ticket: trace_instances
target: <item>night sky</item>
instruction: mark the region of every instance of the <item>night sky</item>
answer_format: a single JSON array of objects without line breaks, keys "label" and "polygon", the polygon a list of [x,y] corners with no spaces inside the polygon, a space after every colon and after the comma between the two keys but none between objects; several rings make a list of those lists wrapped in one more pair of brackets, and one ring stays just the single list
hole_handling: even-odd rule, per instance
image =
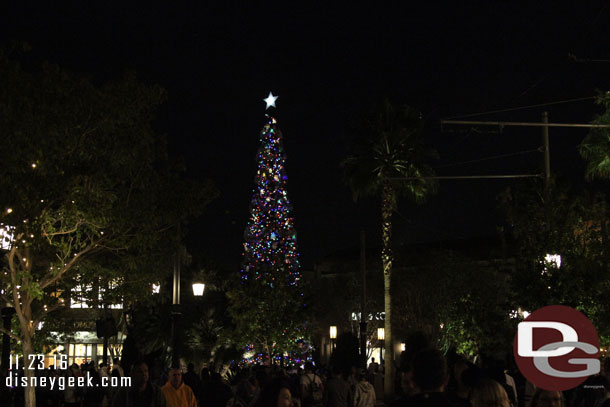
[{"label": "night sky", "polygon": [[[541,129],[511,128],[481,132],[453,126],[442,131],[438,119],[593,96],[600,90],[610,90],[609,7],[601,1],[575,2],[542,1],[532,2],[482,1],[456,2],[368,2],[364,7],[350,3],[330,5],[250,2],[160,2],[105,2],[39,2],[0,5],[0,44],[26,40],[33,49],[22,59],[33,66],[46,60],[78,73],[87,73],[100,82],[122,76],[126,70],[135,71],[141,80],[165,87],[169,98],[159,113],[156,128],[168,135],[172,155],[185,157],[189,176],[214,179],[221,195],[189,230],[189,248],[237,271],[255,172],[259,133],[264,121],[264,99],[270,90],[279,97],[275,114],[283,133],[287,156],[288,194],[293,203],[302,261],[308,270],[317,259],[357,246],[359,229],[366,229],[370,245],[380,245],[379,202],[373,198],[355,204],[341,177],[340,162],[345,156],[350,129],[362,114],[384,97],[419,108],[426,118],[430,141],[440,153],[440,160],[433,163],[439,175],[539,173],[542,156],[536,152],[460,165],[456,163],[539,148]],[[431,241],[493,235],[502,221],[494,196],[513,181],[441,181],[439,193],[421,207],[402,201],[395,216],[395,243]],[[589,122],[600,109],[590,100],[469,117],[474,120],[537,121],[546,109],[551,122]],[[575,148],[587,131],[551,129],[551,163],[553,171],[573,180],[582,180],[583,166]],[[379,3],[402,3],[396,7]]]}]

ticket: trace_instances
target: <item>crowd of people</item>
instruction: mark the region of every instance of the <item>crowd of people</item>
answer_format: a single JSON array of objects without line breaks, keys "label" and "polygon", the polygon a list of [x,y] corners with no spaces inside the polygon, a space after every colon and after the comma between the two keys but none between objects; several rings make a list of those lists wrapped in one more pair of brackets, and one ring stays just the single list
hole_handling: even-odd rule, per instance
[{"label": "crowd of people", "polygon": [[[130,367],[128,376],[131,381],[130,386],[100,386],[103,377],[123,378],[126,373],[117,358],[110,368],[102,363],[97,368],[92,362],[79,366],[74,364],[63,372],[52,368],[38,371],[37,375],[91,378],[86,386],[67,386],[63,389],[38,386],[36,392],[38,407],[371,407],[384,404],[398,407],[610,407],[610,383],[604,373],[592,376],[581,387],[565,392],[537,389],[513,371],[515,378],[498,362],[474,364],[464,357],[446,357],[438,349],[424,348],[401,360],[398,370],[397,399],[383,401],[383,368],[373,360],[367,370],[352,367],[343,370],[338,367],[315,367],[310,361],[303,367],[255,366],[233,370],[223,378],[220,373],[205,368],[196,373],[193,363],[189,364],[185,373],[177,365],[158,375],[151,375],[148,364],[140,360]],[[2,386],[0,406],[19,407],[23,404],[23,388]]]}]

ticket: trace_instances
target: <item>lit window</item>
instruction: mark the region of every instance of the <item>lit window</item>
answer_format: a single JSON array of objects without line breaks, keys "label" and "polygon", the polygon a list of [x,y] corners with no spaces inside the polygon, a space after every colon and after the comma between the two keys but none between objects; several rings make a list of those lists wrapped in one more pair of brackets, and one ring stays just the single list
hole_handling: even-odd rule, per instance
[{"label": "lit window", "polygon": [[70,308],[89,308],[87,303],[85,294],[92,290],[92,286],[87,284],[78,285],[73,288],[71,294],[71,303]]},{"label": "lit window", "polygon": [[5,250],[10,250],[12,243],[14,239],[14,234],[13,232],[14,228],[5,225],[0,223],[0,249]]},{"label": "lit window", "polygon": [[[104,294],[106,290],[104,287],[100,287],[98,293],[98,300],[100,304],[103,304],[104,300],[103,295]],[[113,280],[108,283],[108,289],[111,290],[118,288],[119,284],[119,280]],[[123,309],[123,306],[122,301],[121,303],[117,303],[111,304],[108,305],[108,308],[113,309]]]}]

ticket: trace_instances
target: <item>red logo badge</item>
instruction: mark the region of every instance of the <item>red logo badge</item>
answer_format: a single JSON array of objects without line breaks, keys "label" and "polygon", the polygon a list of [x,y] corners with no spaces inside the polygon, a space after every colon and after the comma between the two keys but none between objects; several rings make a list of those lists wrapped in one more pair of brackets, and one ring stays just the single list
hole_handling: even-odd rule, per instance
[{"label": "red logo badge", "polygon": [[596,330],[591,322],[580,312],[570,307],[557,305],[544,307],[537,310],[520,323],[514,341],[513,352],[517,366],[526,379],[536,386],[543,389],[560,391],[574,388],[581,384],[591,375],[599,373],[600,369],[599,354],[599,340]]}]

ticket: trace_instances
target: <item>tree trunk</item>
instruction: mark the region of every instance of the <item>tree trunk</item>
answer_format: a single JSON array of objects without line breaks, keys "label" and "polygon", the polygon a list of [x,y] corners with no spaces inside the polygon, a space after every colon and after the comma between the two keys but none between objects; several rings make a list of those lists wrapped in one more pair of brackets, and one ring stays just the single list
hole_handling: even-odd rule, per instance
[{"label": "tree trunk", "polygon": [[391,284],[392,264],[393,258],[391,244],[392,225],[391,221],[394,203],[394,192],[392,186],[386,181],[383,186],[382,197],[382,262],[384,277],[384,309],[385,313],[384,324],[385,350],[384,377],[384,399],[393,395],[394,374],[393,369],[393,345],[391,320],[392,316],[391,303]]},{"label": "tree trunk", "polygon": [[[29,355],[34,355],[33,349],[32,338],[29,332],[24,332],[26,330],[22,330],[23,334],[24,333],[22,343],[23,356],[22,365],[24,369],[24,374],[28,381],[28,384],[31,383],[32,377],[35,377],[35,372],[29,368],[30,362]],[[36,407],[36,399],[35,388],[29,385],[24,388],[24,398],[25,402],[24,407]]]}]

